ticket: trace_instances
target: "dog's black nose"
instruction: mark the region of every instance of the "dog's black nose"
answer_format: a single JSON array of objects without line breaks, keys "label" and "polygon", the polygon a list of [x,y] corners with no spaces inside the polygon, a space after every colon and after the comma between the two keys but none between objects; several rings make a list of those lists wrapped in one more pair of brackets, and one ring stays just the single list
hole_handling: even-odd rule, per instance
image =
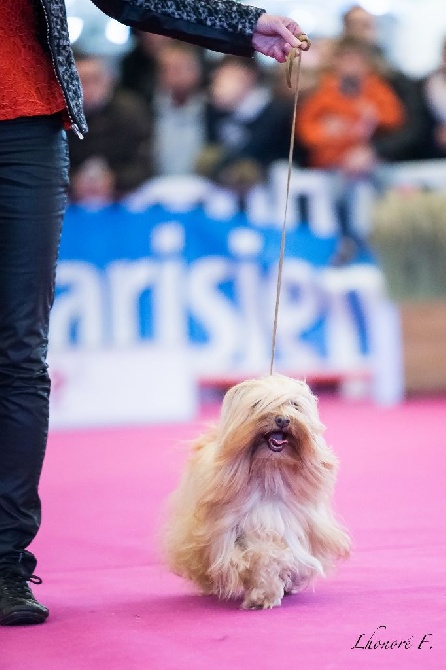
[{"label": "dog's black nose", "polygon": [[284,429],[289,426],[290,423],[290,419],[280,416],[276,416],[275,418],[275,422],[276,424],[280,429]]}]

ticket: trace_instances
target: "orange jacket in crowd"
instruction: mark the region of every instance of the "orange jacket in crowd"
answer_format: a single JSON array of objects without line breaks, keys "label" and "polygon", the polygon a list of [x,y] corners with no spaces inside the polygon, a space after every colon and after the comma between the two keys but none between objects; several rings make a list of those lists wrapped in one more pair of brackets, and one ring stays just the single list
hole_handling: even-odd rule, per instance
[{"label": "orange jacket in crowd", "polygon": [[343,157],[349,150],[359,145],[369,144],[372,137],[384,131],[391,131],[400,128],[404,122],[404,107],[392,89],[381,78],[374,74],[366,75],[361,82],[360,89],[356,95],[342,92],[339,78],[330,74],[323,78],[318,89],[307,98],[298,112],[296,128],[296,135],[308,151],[308,162],[311,167],[320,168],[332,168],[341,166]]}]

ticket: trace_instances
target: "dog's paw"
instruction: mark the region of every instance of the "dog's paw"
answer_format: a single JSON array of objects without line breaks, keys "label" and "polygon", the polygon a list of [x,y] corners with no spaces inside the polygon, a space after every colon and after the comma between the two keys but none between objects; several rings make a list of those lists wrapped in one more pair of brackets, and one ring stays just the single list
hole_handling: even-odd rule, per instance
[{"label": "dog's paw", "polygon": [[274,607],[280,607],[282,602],[283,592],[279,594],[266,594],[263,590],[255,589],[246,595],[241,606],[241,609],[250,610],[267,609],[271,609]]},{"label": "dog's paw", "polygon": [[283,588],[285,596],[297,594],[301,592],[305,586],[305,582],[295,571],[287,570],[280,573],[280,578],[283,583]]},{"label": "dog's paw", "polygon": [[291,582],[286,582],[284,585],[284,596],[293,595],[300,593],[302,589],[302,586],[298,583],[300,582],[290,581]]}]

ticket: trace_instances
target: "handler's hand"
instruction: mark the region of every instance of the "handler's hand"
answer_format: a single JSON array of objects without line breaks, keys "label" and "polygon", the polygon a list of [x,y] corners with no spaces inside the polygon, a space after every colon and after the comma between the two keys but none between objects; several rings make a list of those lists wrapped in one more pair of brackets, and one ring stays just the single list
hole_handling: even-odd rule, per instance
[{"label": "handler's hand", "polygon": [[262,54],[270,57],[281,63],[285,62],[288,55],[292,48],[308,48],[308,44],[299,40],[296,36],[304,34],[298,23],[288,18],[264,13],[259,18],[253,34],[252,44],[254,49]]}]

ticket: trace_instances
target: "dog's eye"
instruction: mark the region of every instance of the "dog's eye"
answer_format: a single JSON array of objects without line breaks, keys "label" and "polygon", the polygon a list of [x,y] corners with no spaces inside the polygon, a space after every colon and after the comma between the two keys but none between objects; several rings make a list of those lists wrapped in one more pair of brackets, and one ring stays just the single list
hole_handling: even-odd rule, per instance
[{"label": "dog's eye", "polygon": [[291,402],[292,406],[296,409],[299,409],[300,411],[301,408],[298,402],[294,401]]}]

